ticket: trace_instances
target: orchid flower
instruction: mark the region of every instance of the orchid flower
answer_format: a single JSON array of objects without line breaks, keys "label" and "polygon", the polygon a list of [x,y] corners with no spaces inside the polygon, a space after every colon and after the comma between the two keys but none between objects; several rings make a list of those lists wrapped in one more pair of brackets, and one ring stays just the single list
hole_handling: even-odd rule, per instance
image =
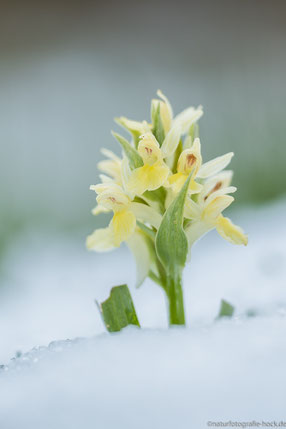
[{"label": "orchid flower", "polygon": [[99,207],[106,211],[113,211],[113,217],[108,227],[95,230],[87,239],[87,247],[92,250],[101,251],[106,251],[118,246],[124,241],[128,240],[135,231],[136,225],[136,218],[157,228],[159,227],[161,220],[161,215],[153,210],[152,208],[146,205],[131,201],[128,195],[124,192],[122,188],[116,184],[106,184],[92,185],[90,188],[98,194],[97,198],[98,206]]},{"label": "orchid flower", "polygon": [[152,191],[158,189],[165,183],[170,172],[169,167],[165,164],[159,144],[151,132],[148,132],[142,136],[138,146],[138,152],[142,159],[144,164],[143,166],[136,169],[131,173],[127,187],[129,191],[139,196],[140,196],[146,191]]}]

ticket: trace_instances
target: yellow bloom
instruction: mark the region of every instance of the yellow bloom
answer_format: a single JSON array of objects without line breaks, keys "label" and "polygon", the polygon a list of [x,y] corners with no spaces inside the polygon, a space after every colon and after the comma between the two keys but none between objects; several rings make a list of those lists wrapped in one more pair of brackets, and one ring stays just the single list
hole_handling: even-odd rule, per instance
[{"label": "yellow bloom", "polygon": [[130,200],[129,196],[125,193],[121,187],[113,183],[109,183],[91,186],[91,189],[98,193],[97,200],[99,208],[106,211],[113,211],[113,217],[108,227],[95,230],[91,235],[87,237],[87,247],[92,250],[101,251],[106,251],[118,246],[124,241],[128,240],[135,231],[136,225],[136,218],[157,228],[159,227],[161,220],[161,216],[150,207],[144,204],[137,203]]},{"label": "yellow bloom", "polygon": [[191,148],[189,149],[185,149],[181,154],[178,160],[177,167],[177,173],[170,176],[168,182],[174,194],[177,194],[181,189],[188,177],[191,172],[193,172],[192,178],[190,182],[189,189],[189,194],[194,194],[199,192],[203,187],[194,180],[201,165],[202,161],[200,139],[196,138]]},{"label": "yellow bloom", "polygon": [[224,186],[224,183],[228,185],[231,179],[231,172],[224,172],[205,183],[204,190],[200,193],[197,204],[188,197],[186,201],[184,215],[192,221],[186,229],[186,235],[187,235],[190,247],[197,240],[207,232],[215,228],[222,237],[233,244],[242,244],[246,245],[248,240],[241,228],[235,225],[227,218],[223,217],[221,213],[234,201],[234,198],[228,194],[236,191],[236,188],[231,186]]},{"label": "yellow bloom", "polygon": [[211,177],[225,168],[229,163],[233,155],[233,151],[203,164],[202,163],[201,148],[200,139],[196,138],[190,148],[184,150],[180,155],[177,166],[177,173],[173,174],[169,179],[168,182],[175,195],[180,191],[189,174],[193,171],[192,179],[190,183],[189,194],[194,194],[201,193],[203,187],[195,181],[195,178],[204,179]]},{"label": "yellow bloom", "polygon": [[164,163],[162,153],[159,144],[151,132],[150,132],[143,135],[138,146],[138,151],[144,163],[144,165],[132,171],[127,184],[127,191],[133,194],[142,195],[146,190],[152,191],[161,187],[166,181],[170,171],[167,165]]}]

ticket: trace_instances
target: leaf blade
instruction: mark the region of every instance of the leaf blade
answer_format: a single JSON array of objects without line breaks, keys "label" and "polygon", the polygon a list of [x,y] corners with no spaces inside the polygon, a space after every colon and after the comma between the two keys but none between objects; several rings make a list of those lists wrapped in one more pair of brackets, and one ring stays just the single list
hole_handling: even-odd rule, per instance
[{"label": "leaf blade", "polygon": [[135,309],[131,295],[127,285],[125,283],[124,285],[116,286],[111,289],[110,296],[103,302],[99,305],[99,309],[104,323],[106,327],[109,332],[117,332],[129,325],[134,325],[140,327],[140,326]]},{"label": "leaf blade", "polygon": [[235,309],[235,307],[231,304],[228,302],[222,299],[221,301],[219,313],[217,317],[217,319],[219,319],[225,317],[231,318],[233,316]]}]

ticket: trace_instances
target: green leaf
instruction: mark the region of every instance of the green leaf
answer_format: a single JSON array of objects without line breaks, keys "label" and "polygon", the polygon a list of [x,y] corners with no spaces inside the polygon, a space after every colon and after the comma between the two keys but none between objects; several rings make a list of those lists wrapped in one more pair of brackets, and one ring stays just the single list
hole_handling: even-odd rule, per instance
[{"label": "green leaf", "polygon": [[118,140],[122,147],[129,161],[129,165],[132,170],[140,167],[143,166],[143,161],[141,157],[135,148],[131,146],[127,139],[126,139],[115,132],[112,132],[112,135]]},{"label": "green leaf", "polygon": [[188,250],[188,242],[183,227],[183,217],[185,200],[192,173],[191,173],[187,179],[179,194],[169,207],[165,213],[156,236],[156,252],[167,273],[173,277],[180,276],[186,261]]},{"label": "green leaf", "polygon": [[233,316],[235,308],[228,302],[222,299],[221,302],[220,309],[219,313],[217,317],[218,319],[223,317],[227,317],[231,318]]},{"label": "green leaf", "polygon": [[152,109],[151,114],[153,127],[152,131],[157,140],[160,145],[161,146],[165,138],[165,134],[163,124],[161,119],[160,110],[160,103],[158,103],[156,108],[152,103]]},{"label": "green leaf", "polygon": [[110,293],[110,297],[99,305],[99,309],[101,313],[104,323],[106,327],[109,332],[114,332],[119,331],[128,325],[133,325],[140,326],[136,313],[130,292],[126,284],[118,286],[112,288]]}]

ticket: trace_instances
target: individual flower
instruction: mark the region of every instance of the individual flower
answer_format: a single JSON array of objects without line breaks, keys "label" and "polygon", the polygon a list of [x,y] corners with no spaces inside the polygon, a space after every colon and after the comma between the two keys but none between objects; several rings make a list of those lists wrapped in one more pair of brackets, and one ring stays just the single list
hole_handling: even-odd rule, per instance
[{"label": "individual flower", "polygon": [[138,146],[138,152],[142,159],[144,164],[143,166],[135,169],[130,175],[127,185],[127,190],[130,192],[140,196],[146,191],[152,191],[161,187],[166,181],[170,172],[169,167],[165,164],[159,144],[154,136],[150,131],[142,136]]},{"label": "individual flower", "polygon": [[199,183],[195,182],[195,178],[200,179],[204,179],[212,176],[216,174],[227,166],[231,160],[233,152],[228,153],[203,164],[202,163],[201,148],[200,139],[197,137],[191,147],[182,151],[178,160],[177,167],[177,173],[170,176],[168,181],[171,188],[175,194],[179,192],[191,172],[193,173],[189,188],[189,194],[194,194],[201,191],[202,187]]},{"label": "individual flower", "polygon": [[201,148],[200,139],[196,138],[191,148],[183,150],[180,155],[178,160],[177,167],[177,173],[170,176],[168,182],[173,192],[177,194],[181,189],[188,177],[191,172],[193,173],[188,190],[189,194],[198,193],[203,187],[194,180],[200,168],[202,163]]},{"label": "individual flower", "polygon": [[92,250],[101,251],[106,251],[118,246],[124,241],[128,240],[135,231],[136,225],[136,218],[157,228],[159,227],[161,220],[161,216],[150,207],[145,204],[143,204],[136,202],[132,202],[130,198],[119,185],[112,183],[92,185],[91,188],[98,194],[97,199],[99,210],[98,208],[98,213],[103,210],[106,211],[113,211],[113,217],[108,227],[95,230],[87,239],[87,247]]},{"label": "individual flower", "polygon": [[186,233],[190,247],[202,236],[207,232],[215,228],[222,237],[233,244],[242,244],[246,245],[248,241],[247,236],[243,233],[242,229],[235,225],[227,218],[223,217],[222,213],[234,200],[234,198],[228,194],[235,192],[236,188],[230,185],[232,175],[232,171],[224,171],[206,181],[196,203],[190,198],[186,199],[184,215],[187,219],[191,219],[190,223],[186,228]]}]

